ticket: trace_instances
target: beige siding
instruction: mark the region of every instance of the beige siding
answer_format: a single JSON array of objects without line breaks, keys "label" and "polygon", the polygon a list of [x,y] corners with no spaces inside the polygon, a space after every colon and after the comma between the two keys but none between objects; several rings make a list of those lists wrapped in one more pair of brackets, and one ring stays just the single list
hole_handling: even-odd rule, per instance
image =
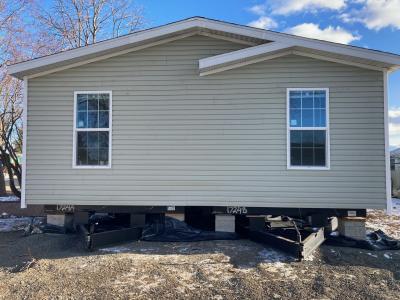
[{"label": "beige siding", "polygon": [[[383,88],[382,73],[298,56],[288,56],[204,77],[198,75],[198,59],[242,48],[231,42],[196,36],[30,80],[28,93],[27,204],[175,205],[222,205],[351,208],[380,208],[385,206],[385,186]],[[330,87],[331,170],[322,171],[286,170],[286,89],[290,87]],[[73,94],[75,90],[113,90],[113,136],[111,169],[72,169]]]}]

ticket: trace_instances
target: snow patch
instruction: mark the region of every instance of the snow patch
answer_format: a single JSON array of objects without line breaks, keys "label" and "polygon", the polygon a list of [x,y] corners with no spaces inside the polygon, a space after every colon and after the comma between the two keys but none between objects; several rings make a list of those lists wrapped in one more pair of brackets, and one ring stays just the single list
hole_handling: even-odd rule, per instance
[{"label": "snow patch", "polygon": [[269,263],[273,263],[288,262],[293,260],[294,259],[290,257],[283,253],[269,248],[266,248],[258,252],[258,256],[263,260],[263,262]]},{"label": "snow patch", "polygon": [[130,251],[130,249],[126,247],[108,247],[110,248],[105,248],[99,249],[99,251],[113,253],[120,253]]},{"label": "snow patch", "polygon": [[12,218],[0,218],[0,232],[7,232],[23,230],[32,223],[33,219],[33,217],[23,217],[19,218],[15,217],[10,217]]},{"label": "snow patch", "polygon": [[391,255],[387,253],[384,253],[384,257],[387,259],[392,259]]},{"label": "snow patch", "polygon": [[20,200],[21,199],[13,195],[11,196],[0,197],[0,202],[19,202]]}]

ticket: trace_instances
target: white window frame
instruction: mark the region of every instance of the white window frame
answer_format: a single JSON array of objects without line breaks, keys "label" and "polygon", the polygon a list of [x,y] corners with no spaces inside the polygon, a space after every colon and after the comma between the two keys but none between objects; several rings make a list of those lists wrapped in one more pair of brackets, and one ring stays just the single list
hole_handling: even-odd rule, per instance
[{"label": "white window frame", "polygon": [[[330,145],[329,112],[329,88],[287,88],[286,103],[287,108],[286,112],[287,118],[286,117],[287,137],[287,170],[330,170]],[[325,91],[326,95],[326,127],[290,127],[290,92],[293,91],[316,91],[314,90],[321,91]],[[290,156],[290,130],[326,130],[326,147],[325,145],[326,153],[326,166],[292,166]]]},{"label": "white window frame", "polygon": [[[75,169],[110,169],[112,165],[112,91],[74,91],[74,106],[73,129],[73,152],[72,167]],[[77,114],[77,94],[109,94],[109,128],[76,128]],[[77,148],[76,150],[77,142],[77,131],[93,131],[97,132],[100,131],[104,131],[109,132],[109,143],[108,164],[106,165],[77,165]]]}]

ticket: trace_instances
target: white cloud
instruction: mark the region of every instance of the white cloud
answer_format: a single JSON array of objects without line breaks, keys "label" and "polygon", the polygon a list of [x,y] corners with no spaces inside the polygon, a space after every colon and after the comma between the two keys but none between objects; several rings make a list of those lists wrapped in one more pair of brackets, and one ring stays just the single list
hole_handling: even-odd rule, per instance
[{"label": "white cloud", "polygon": [[363,23],[368,29],[379,30],[386,27],[391,27],[395,28],[400,29],[400,0],[363,0],[358,2],[364,6],[360,9],[355,9],[347,13],[341,14],[341,19],[346,22],[356,22]]},{"label": "white cloud", "polygon": [[400,122],[400,108],[391,108],[388,113],[389,114],[389,118],[394,119],[399,118],[399,124]]},{"label": "white cloud", "polygon": [[248,10],[252,13],[258,15],[265,15],[266,13],[267,8],[266,5],[261,4],[259,5],[255,5],[249,8]]},{"label": "white cloud", "polygon": [[310,23],[303,23],[288,29],[285,31],[291,34],[317,39],[330,41],[344,44],[348,44],[353,41],[358,40],[361,38],[359,35],[353,35],[351,32],[347,31],[339,26],[335,27],[331,26],[326,27],[325,29],[321,29],[318,24]]},{"label": "white cloud", "polygon": [[394,107],[389,110],[389,135],[390,145],[392,145],[398,148],[400,148],[400,108],[396,107]]},{"label": "white cloud", "polygon": [[263,29],[272,29],[278,27],[278,25],[276,21],[266,16],[262,16],[255,20],[247,24],[250,26]]},{"label": "white cloud", "polygon": [[285,15],[302,11],[316,12],[319,9],[323,9],[338,10],[346,7],[346,0],[276,0],[271,4],[271,9],[272,13],[276,14]]}]

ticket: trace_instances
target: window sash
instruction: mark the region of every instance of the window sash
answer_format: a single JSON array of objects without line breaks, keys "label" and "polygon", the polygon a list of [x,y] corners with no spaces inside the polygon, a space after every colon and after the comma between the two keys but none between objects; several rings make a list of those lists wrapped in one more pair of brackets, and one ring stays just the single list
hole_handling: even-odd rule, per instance
[{"label": "window sash", "polygon": [[[287,88],[287,118],[286,122],[287,126],[287,169],[310,170],[330,170],[330,148],[329,125],[329,88]],[[291,109],[290,102],[290,92],[294,92],[313,91],[323,91],[325,94],[325,126],[317,127],[304,126],[304,127],[291,125],[290,113]],[[317,165],[291,165],[291,131],[298,131],[311,130],[325,131],[325,166]]]},{"label": "window sash", "polygon": [[[74,111],[73,138],[73,162],[72,167],[75,168],[89,169],[92,168],[111,168],[112,154],[112,91],[74,91]],[[86,164],[82,165],[78,164],[78,132],[108,132],[108,164],[102,165],[100,164],[96,165],[92,165]],[[108,110],[103,110],[108,112],[108,127],[92,128],[77,127],[78,113],[83,111],[78,110],[78,95],[87,95],[88,100],[92,94],[96,95],[103,94],[108,94]],[[102,110],[98,109],[97,112],[104,111]],[[85,111],[88,112],[89,110]]]}]

